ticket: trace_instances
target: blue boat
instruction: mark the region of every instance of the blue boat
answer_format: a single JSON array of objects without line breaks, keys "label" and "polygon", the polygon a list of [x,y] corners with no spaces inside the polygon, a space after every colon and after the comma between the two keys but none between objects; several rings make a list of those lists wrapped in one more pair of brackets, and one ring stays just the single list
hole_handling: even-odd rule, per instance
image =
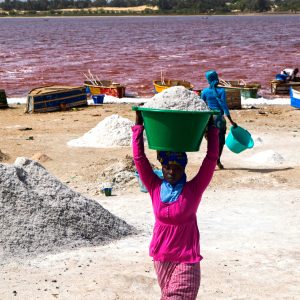
[{"label": "blue boat", "polygon": [[290,91],[291,106],[292,106],[296,108],[299,108],[300,110],[300,90],[293,89],[291,86]]},{"label": "blue boat", "polygon": [[63,110],[67,110],[75,107],[86,106],[87,104],[87,99],[86,88],[83,86],[66,86],[50,85],[52,86],[47,86],[36,88],[30,91],[27,98],[26,108],[26,112],[30,113],[39,112],[37,113],[46,112],[56,111]]}]

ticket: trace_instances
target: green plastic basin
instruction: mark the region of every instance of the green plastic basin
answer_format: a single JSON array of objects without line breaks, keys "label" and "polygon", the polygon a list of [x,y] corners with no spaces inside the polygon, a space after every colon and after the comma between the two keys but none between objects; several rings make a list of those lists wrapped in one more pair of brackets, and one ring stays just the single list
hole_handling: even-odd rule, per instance
[{"label": "green plastic basin", "polygon": [[250,133],[245,129],[239,126],[235,128],[231,125],[230,132],[227,137],[225,142],[227,147],[233,152],[238,154],[239,153],[247,149],[253,148],[254,144],[254,142],[252,138]]},{"label": "green plastic basin", "polygon": [[148,142],[148,147],[155,150],[181,152],[193,152],[198,151],[206,129],[210,116],[215,114],[219,114],[219,111],[190,111],[166,110],[146,108],[134,106],[132,109],[141,111],[144,121],[144,125]]}]

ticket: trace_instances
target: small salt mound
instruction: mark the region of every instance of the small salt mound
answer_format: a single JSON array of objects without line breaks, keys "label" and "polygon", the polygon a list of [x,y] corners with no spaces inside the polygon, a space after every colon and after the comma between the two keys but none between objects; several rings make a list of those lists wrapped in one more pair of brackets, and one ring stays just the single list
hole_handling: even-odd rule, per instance
[{"label": "small salt mound", "polygon": [[254,155],[248,159],[249,161],[254,162],[260,164],[281,164],[284,162],[284,158],[278,153],[272,150],[265,150],[267,151],[260,152]]},{"label": "small salt mound", "polygon": [[134,124],[133,122],[126,118],[121,117],[117,114],[113,114],[100,122],[92,129],[86,133],[81,137],[77,139],[72,140],[67,143],[68,146],[79,147],[89,147],[102,148],[131,146],[131,128]]},{"label": "small salt mound", "polygon": [[0,150],[0,162],[5,161],[9,159],[9,156],[8,155],[4,153]]},{"label": "small salt mound", "polygon": [[257,137],[253,136],[252,137],[254,141],[255,146],[262,145],[264,142],[262,138],[258,136]]},{"label": "small salt mound", "polygon": [[135,177],[134,173],[136,170],[133,159],[131,156],[127,155],[124,159],[118,161],[118,162],[114,163],[105,169],[103,171],[99,179],[102,183],[102,188],[108,187],[106,183],[110,182],[110,186],[115,190],[121,189],[125,187],[125,185],[133,179],[135,179]]},{"label": "small salt mound", "polygon": [[182,86],[175,86],[167,89],[157,94],[145,103],[143,107],[147,108],[160,109],[180,110],[187,111],[208,111],[209,109],[204,101],[195,93],[189,90]]},{"label": "small salt mound", "polygon": [[0,221],[0,253],[6,257],[19,256],[33,256],[38,254],[73,248],[104,244],[110,241],[124,237],[135,232],[134,228],[105,209],[97,202],[87,198],[69,188],[49,173],[37,162],[21,157],[16,160],[15,165],[8,165],[0,164]]}]

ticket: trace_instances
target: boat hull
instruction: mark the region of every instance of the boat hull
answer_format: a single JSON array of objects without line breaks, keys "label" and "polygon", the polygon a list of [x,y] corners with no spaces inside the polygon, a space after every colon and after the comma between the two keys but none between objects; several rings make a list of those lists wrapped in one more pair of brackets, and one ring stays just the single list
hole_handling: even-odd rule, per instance
[{"label": "boat hull", "polygon": [[294,108],[299,108],[300,110],[300,89],[298,90],[291,88],[290,87],[290,92],[291,106],[296,107]]},{"label": "boat hull", "polygon": [[167,78],[164,82],[156,80],[153,81],[154,89],[155,93],[159,93],[171,87],[176,86],[183,86],[188,89],[192,90],[194,87],[190,82],[183,80],[168,80]]},{"label": "boat hull", "polygon": [[287,82],[275,80],[274,80],[272,81],[271,82],[271,93],[274,95],[289,95],[290,91],[290,88],[300,88],[300,81]]},{"label": "boat hull", "polygon": [[116,97],[121,98],[125,96],[125,91],[126,87],[118,83],[113,83],[112,81],[106,80],[100,80],[102,81],[98,81],[93,84],[91,82],[87,81],[84,82],[85,87],[87,88],[92,95],[96,95],[103,94]]},{"label": "boat hull", "polygon": [[86,106],[87,104],[87,99],[86,90],[84,86],[63,86],[51,85],[53,86],[48,86],[36,88],[30,91],[27,97],[26,112],[31,113],[37,113],[57,111],[63,110],[67,110],[75,107]]}]

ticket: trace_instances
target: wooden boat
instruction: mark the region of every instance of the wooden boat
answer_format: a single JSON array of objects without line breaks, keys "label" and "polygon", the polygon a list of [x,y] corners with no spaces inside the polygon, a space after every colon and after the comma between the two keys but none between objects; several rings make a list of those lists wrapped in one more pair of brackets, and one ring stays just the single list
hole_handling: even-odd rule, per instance
[{"label": "wooden boat", "polygon": [[290,93],[291,105],[292,106],[296,108],[299,108],[300,110],[300,86],[297,90],[291,87],[290,89]]},{"label": "wooden boat", "polygon": [[92,95],[96,95],[103,94],[121,98],[125,96],[125,91],[126,87],[125,86],[115,82],[108,80],[99,80],[95,81],[85,81],[84,84],[89,90]]},{"label": "wooden boat", "polygon": [[175,86],[183,86],[188,89],[191,90],[195,87],[189,82],[184,80],[171,80],[167,79],[162,82],[161,80],[155,80],[153,81],[155,92],[155,93],[159,93],[168,88]]},{"label": "wooden boat", "polygon": [[247,83],[243,84],[239,81],[226,81],[222,80],[218,86],[220,87],[224,87],[226,92],[226,99],[227,105],[229,109],[241,109],[241,99],[242,97],[247,98],[257,98],[257,93],[261,86],[259,83]]},{"label": "wooden boat", "polygon": [[289,95],[290,91],[290,88],[300,88],[300,78],[297,78],[296,81],[292,81],[286,82],[278,80],[272,80],[271,83],[271,93],[274,95]]},{"label": "wooden boat", "polygon": [[52,85],[50,86],[45,86],[36,88],[32,90],[28,93],[26,107],[26,112],[30,113],[39,112],[49,112],[54,111],[65,110],[76,107],[85,106],[87,105],[87,99],[86,90],[84,86],[66,86]]},{"label": "wooden boat", "polygon": [[8,106],[6,94],[4,89],[0,89],[0,109],[7,108],[8,108]]}]

